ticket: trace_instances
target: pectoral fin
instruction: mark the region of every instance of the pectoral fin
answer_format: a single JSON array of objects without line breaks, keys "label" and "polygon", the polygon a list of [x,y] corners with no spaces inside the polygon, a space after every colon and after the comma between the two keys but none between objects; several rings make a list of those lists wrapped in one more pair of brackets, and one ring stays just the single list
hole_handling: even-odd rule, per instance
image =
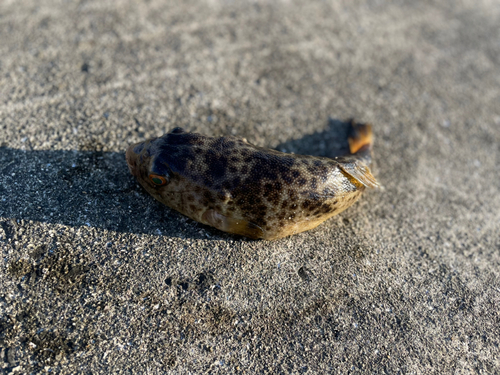
[{"label": "pectoral fin", "polygon": [[263,238],[264,236],[264,231],[257,225],[253,223],[243,219],[238,219],[226,216],[221,214],[213,209],[209,209],[202,214],[202,219],[205,223],[218,229],[226,232],[233,233],[249,237],[254,239]]},{"label": "pectoral fin", "polygon": [[361,161],[353,161],[351,162],[339,163],[339,167],[354,184],[359,187],[363,186],[371,188],[379,188],[380,185],[372,174],[369,168],[366,164]]}]

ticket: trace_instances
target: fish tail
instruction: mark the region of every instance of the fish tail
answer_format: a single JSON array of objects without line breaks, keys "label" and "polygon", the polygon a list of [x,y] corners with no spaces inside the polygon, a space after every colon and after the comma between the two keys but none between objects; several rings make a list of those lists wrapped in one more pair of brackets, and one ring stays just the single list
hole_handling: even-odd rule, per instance
[{"label": "fish tail", "polygon": [[370,188],[382,188],[375,178],[372,174],[369,167],[372,160],[372,147],[373,141],[372,128],[370,124],[357,123],[353,120],[350,120],[350,126],[348,137],[349,147],[351,156],[344,157],[339,164],[340,169],[347,175],[356,186],[362,186]]},{"label": "fish tail", "polygon": [[356,123],[355,121],[351,119],[350,122],[351,127],[350,128],[348,138],[349,147],[351,155],[356,155],[369,165],[371,163],[372,155],[372,149],[373,141],[372,128],[371,124]]}]

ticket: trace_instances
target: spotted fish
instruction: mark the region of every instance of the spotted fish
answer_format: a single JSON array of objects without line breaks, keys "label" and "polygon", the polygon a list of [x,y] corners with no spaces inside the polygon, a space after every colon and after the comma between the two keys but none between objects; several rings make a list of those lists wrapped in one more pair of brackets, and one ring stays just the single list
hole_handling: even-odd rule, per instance
[{"label": "spotted fish", "polygon": [[230,136],[216,138],[187,132],[180,128],[175,128],[165,135],[132,145],[127,149],[126,158],[131,173],[154,198],[194,220],[227,232],[258,239],[274,240],[314,228],[327,219],[341,212],[357,201],[365,188],[375,188],[379,185],[368,168],[371,161],[372,133],[370,125],[351,122],[349,141],[350,155],[330,158],[290,154],[252,145],[245,140]]}]

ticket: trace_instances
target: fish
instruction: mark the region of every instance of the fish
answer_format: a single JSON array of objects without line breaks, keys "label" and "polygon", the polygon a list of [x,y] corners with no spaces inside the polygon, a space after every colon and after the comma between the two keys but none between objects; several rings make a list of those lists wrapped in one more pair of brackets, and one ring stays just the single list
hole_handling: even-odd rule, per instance
[{"label": "fish", "polygon": [[160,202],[194,220],[222,231],[255,239],[274,240],[313,229],[326,220],[348,208],[358,200],[365,189],[381,187],[370,171],[373,140],[372,125],[350,121],[348,140],[350,152],[346,155],[332,158],[293,154],[253,145],[246,140],[232,136],[212,137],[186,131],[178,126],[161,137],[152,138],[129,146],[126,151],[126,160],[131,173],[148,193]]}]

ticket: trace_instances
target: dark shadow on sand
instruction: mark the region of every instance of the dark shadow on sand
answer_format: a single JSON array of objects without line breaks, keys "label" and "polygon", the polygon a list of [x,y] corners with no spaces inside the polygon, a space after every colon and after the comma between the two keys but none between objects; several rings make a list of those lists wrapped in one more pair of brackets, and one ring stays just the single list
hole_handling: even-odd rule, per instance
[{"label": "dark shadow on sand", "polygon": [[289,153],[302,154],[332,158],[336,156],[346,155],[349,154],[349,145],[347,140],[349,131],[351,127],[350,120],[342,121],[337,119],[329,118],[326,130],[301,137],[300,139],[292,140],[280,144],[275,148],[280,151]]}]

